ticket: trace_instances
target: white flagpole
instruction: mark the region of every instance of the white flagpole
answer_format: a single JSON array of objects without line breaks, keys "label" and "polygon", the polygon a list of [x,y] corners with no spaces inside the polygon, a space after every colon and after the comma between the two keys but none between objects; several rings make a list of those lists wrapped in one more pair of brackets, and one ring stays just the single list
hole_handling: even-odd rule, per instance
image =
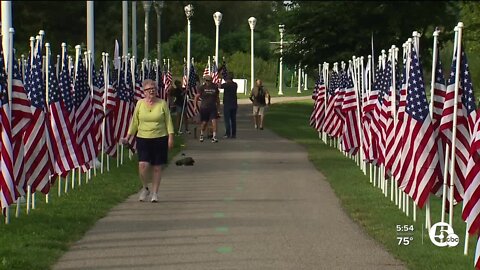
[{"label": "white flagpole", "polygon": [[[394,193],[395,201],[395,205],[398,205],[398,183],[395,176],[392,175],[392,181],[394,182],[394,186],[395,194]],[[398,113],[396,110],[396,101],[395,101],[394,108],[395,108],[394,121],[394,127],[395,129],[398,124]],[[395,47],[395,58],[397,62],[399,62],[398,51],[399,53],[399,48],[397,47]],[[395,91],[395,100],[396,100],[396,89]],[[399,92],[402,89],[398,89]]]},{"label": "white flagpole", "polygon": [[[430,116],[433,120],[434,93],[435,83],[435,77],[437,66],[436,67],[437,62],[438,44],[437,45],[438,40],[439,30],[435,30],[433,34],[434,41],[433,42],[433,53],[432,66],[431,83],[431,87],[430,91],[431,96],[430,101]],[[430,200],[428,200],[426,207],[429,207],[425,210],[427,211],[426,216],[426,229],[430,229],[431,224],[430,209]],[[442,208],[444,211],[444,205],[443,200],[442,201]],[[443,198],[445,194],[445,190],[443,190],[444,194],[442,194],[442,199],[444,199]],[[444,212],[441,214],[443,215]]]},{"label": "white flagpole", "polygon": [[[408,83],[410,68],[410,63],[411,59],[410,58],[412,46],[412,38],[409,38],[407,41],[406,52],[407,50],[407,63],[406,82]],[[405,192],[402,192],[402,197],[403,195],[402,202],[403,200],[402,208],[403,212],[407,215],[405,216],[409,216],[409,198]]]},{"label": "white flagpole", "polygon": [[[45,44],[46,49],[45,54],[45,68],[44,66],[45,73],[45,94],[46,108],[47,116],[50,112],[49,111],[49,87],[50,89],[49,80],[50,75],[49,73],[49,69],[50,69],[49,65],[51,60],[50,57],[51,55],[50,46],[49,42]],[[47,144],[49,151],[48,151],[49,153],[51,148],[52,150],[52,147],[50,141],[51,140],[47,140]],[[47,193],[45,197],[47,205],[49,202],[49,193]]]},{"label": "white flagpole", "polygon": [[[124,66],[124,82],[126,85],[127,69],[126,57],[125,55],[121,57],[121,63],[122,69]],[[124,146],[125,145],[121,144],[120,149],[121,149],[120,154],[120,165],[123,165],[124,155]]]},{"label": "white flagpole", "polygon": [[[30,210],[31,204],[30,204],[32,200],[31,185],[28,185],[27,188],[27,204],[26,213],[29,214]],[[30,56],[30,64],[32,64],[34,56],[35,37],[30,37],[30,49],[31,47]]]},{"label": "white flagpole", "polygon": [[[358,80],[358,75],[356,78],[355,73],[355,67],[351,65],[349,66],[352,67],[348,69],[352,72],[353,72],[352,77],[354,84],[355,92],[355,96],[357,104],[357,123],[358,125],[360,138],[359,151],[358,153],[361,159],[362,159],[362,150],[361,143],[363,140],[363,135],[361,131],[361,122],[360,115],[361,113],[360,108],[359,93],[361,92],[359,87]],[[356,58],[353,58],[353,63],[355,63]]]},{"label": "white flagpole", "polygon": [[[93,84],[93,79],[94,81],[93,74],[94,70],[92,69],[94,68],[93,64],[92,51],[88,50],[88,52],[85,52],[86,62],[88,65],[88,70],[87,68],[88,76],[88,80],[89,86],[91,90],[91,95],[92,99],[94,97]],[[94,176],[96,176],[96,167],[97,157],[96,155],[92,161]],[[86,178],[86,183],[90,182],[89,181],[89,178],[91,178],[91,169],[88,170],[88,175]]]},{"label": "white flagpole", "polygon": [[[367,64],[370,69],[370,71],[365,79],[367,80],[367,101],[368,103],[368,98],[372,89],[372,71],[373,69],[371,68],[375,65],[372,62],[372,55],[368,55],[368,59]],[[369,169],[370,183],[374,186],[375,186],[373,178],[373,164],[371,163],[369,163]]]},{"label": "white flagpole", "polygon": [[[358,67],[359,71],[359,75],[358,82],[361,88],[358,93],[359,97],[360,114],[360,119],[362,119],[362,115],[363,113],[361,104],[363,103],[363,98],[365,90],[364,80],[365,75],[364,64],[364,58],[362,55],[360,58],[360,62]],[[367,175],[366,165],[365,158],[365,153],[363,147],[363,140],[360,143],[360,148],[359,150],[361,154],[360,157],[360,161],[364,175]],[[360,125],[359,128],[363,138],[363,128],[362,121],[360,121]]]},{"label": "white flagpole", "polygon": [[210,74],[212,70],[211,65],[211,60],[209,55],[208,58],[208,69]]},{"label": "white flagpole", "polygon": [[[7,115],[10,126],[12,121],[12,112],[11,114],[13,98],[12,94],[13,90],[12,86],[13,82],[13,39],[14,29],[10,27],[8,29],[8,37],[7,42],[8,46],[6,51],[8,51],[7,58],[7,93],[8,97],[9,109]],[[5,224],[10,224],[10,206],[6,206],[5,219]],[[8,13],[11,19],[11,4],[8,4],[9,10],[5,11],[1,11],[4,13]],[[18,202],[20,199],[19,197],[17,200],[17,209],[18,207]],[[5,8],[5,6],[2,1],[2,7]]]},{"label": "white flagpole", "polygon": [[[323,66],[323,70],[325,87],[325,93],[324,110],[326,116],[327,108],[328,95],[329,81],[329,63],[324,62]],[[328,145],[328,137],[326,133],[327,132],[323,132],[323,139],[325,144]],[[322,128],[323,130],[324,126],[324,124]]]},{"label": "white flagpole", "polygon": [[[391,48],[392,76],[392,87],[390,88],[391,102],[390,106],[392,111],[392,115],[394,127],[393,126],[394,130],[395,130],[397,122],[396,117],[396,62],[397,60],[395,52],[396,48],[393,44]],[[392,203],[394,200],[394,176],[390,176],[390,196]]]},{"label": "white flagpole", "polygon": [[[450,184],[449,221],[451,227],[453,223],[453,208],[454,190],[455,168],[455,162],[456,154],[455,156],[456,143],[457,121],[457,117],[453,117],[452,144],[451,148],[452,148],[451,154],[450,165]],[[458,108],[457,104],[458,100],[458,93],[460,69],[461,53],[461,44],[463,23],[459,22],[456,27],[457,35],[458,36],[456,46],[455,45],[456,51],[456,67],[454,97],[454,106],[453,115],[456,116],[457,114]]]},{"label": "white flagpole", "polygon": [[[110,83],[109,79],[110,77],[109,70],[109,62],[108,58],[109,54],[105,52],[104,58],[102,59],[104,62],[104,81],[105,85],[104,102],[104,110],[105,114],[107,113],[106,106],[108,99],[108,87]],[[104,153],[104,146],[102,146],[102,154],[104,154],[106,158],[106,169],[108,173],[110,170],[110,162],[109,164],[110,159],[109,156]],[[103,129],[103,138],[102,142],[106,143],[105,131],[106,127],[106,117],[104,118]],[[135,35],[134,44],[136,44],[136,37]],[[102,171],[103,169],[103,163],[102,165]],[[136,50],[135,48],[135,52],[136,54]],[[134,10],[133,8],[132,11]]]},{"label": "white flagpole", "polygon": [[[81,46],[80,45],[76,45],[75,47],[76,51],[75,65],[74,67],[75,73],[74,71],[75,78],[75,80],[78,75],[78,67],[81,50]],[[79,179],[78,180],[78,185],[82,184],[81,183],[81,167],[79,167],[78,170]],[[72,182],[72,190],[74,187],[74,182]]]},{"label": "white flagpole", "polygon": [[107,80],[105,75],[106,73],[105,68],[106,64],[105,57],[105,52],[102,52],[102,61],[103,73],[104,77],[103,79],[104,83],[103,104],[103,112],[104,116],[102,120],[101,133],[101,148],[100,152],[101,156],[101,164],[100,173],[103,174],[104,172],[104,160],[105,152],[104,154],[105,140],[105,135],[106,115],[106,105],[107,99],[108,85],[107,87],[108,80]]}]

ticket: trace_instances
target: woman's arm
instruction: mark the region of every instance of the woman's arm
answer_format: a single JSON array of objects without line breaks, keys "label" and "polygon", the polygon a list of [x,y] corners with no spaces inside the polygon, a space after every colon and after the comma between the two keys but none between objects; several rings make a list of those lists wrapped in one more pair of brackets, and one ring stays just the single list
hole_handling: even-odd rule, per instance
[{"label": "woman's arm", "polygon": [[125,138],[121,139],[121,143],[126,143],[134,137],[138,130],[139,120],[139,107],[141,106],[142,100],[139,100],[137,103],[133,113],[129,129]]},{"label": "woman's arm", "polygon": [[165,118],[165,125],[167,130],[168,136],[168,149],[172,149],[174,144],[174,130],[172,118],[168,106],[165,106],[165,114],[164,112]]}]

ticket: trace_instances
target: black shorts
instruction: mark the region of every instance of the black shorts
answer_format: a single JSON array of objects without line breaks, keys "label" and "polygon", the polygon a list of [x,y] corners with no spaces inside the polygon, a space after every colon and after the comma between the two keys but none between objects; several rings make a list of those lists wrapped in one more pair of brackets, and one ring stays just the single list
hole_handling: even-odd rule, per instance
[{"label": "black shorts", "polygon": [[157,138],[142,138],[136,137],[136,141],[137,145],[136,144],[138,155],[138,160],[142,162],[147,162],[153,165],[162,165],[167,163],[168,157],[168,136],[164,136]]},{"label": "black shorts", "polygon": [[217,119],[217,111],[216,107],[207,107],[205,108],[201,108],[199,109],[200,117],[200,121],[203,122],[207,122],[213,119]]}]

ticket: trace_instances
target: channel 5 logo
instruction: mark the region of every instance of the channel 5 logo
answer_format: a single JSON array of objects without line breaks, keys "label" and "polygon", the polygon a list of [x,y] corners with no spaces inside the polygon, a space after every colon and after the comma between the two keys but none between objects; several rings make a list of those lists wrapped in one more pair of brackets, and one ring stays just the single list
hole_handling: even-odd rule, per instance
[{"label": "channel 5 logo", "polygon": [[439,247],[454,247],[458,245],[459,241],[459,237],[455,234],[453,229],[448,223],[444,222],[438,222],[431,227],[429,231],[429,237],[433,244]]}]

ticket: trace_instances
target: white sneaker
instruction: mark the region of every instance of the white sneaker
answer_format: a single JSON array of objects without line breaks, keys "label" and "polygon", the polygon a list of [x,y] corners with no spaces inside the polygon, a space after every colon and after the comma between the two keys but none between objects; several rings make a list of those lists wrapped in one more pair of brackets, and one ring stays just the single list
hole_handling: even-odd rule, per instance
[{"label": "white sneaker", "polygon": [[151,202],[154,203],[158,202],[158,197],[157,193],[153,193],[152,195]]},{"label": "white sneaker", "polygon": [[146,197],[148,196],[150,192],[149,192],[148,188],[142,188],[142,190],[139,197],[139,201],[143,201],[141,202],[145,201]]}]

